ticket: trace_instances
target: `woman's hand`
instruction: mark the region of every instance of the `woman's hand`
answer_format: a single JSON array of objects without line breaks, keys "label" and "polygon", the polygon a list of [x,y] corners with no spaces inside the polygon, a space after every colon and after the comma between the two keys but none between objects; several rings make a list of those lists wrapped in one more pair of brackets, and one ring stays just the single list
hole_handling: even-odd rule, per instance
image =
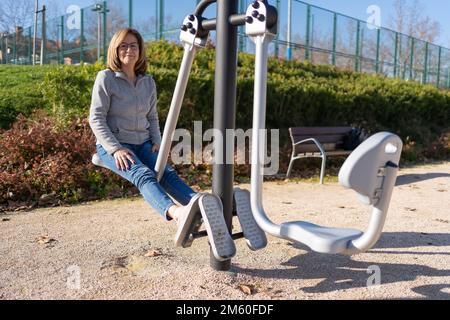
[{"label": "woman's hand", "polygon": [[152,148],[152,152],[155,153],[159,151],[160,147],[160,145],[155,143],[156,144],[153,144]]},{"label": "woman's hand", "polygon": [[123,170],[125,171],[129,169],[129,165],[128,161],[129,161],[133,164],[137,163],[134,161],[133,156],[135,156],[133,152],[127,149],[123,148],[116,151],[113,155],[115,159],[116,165],[116,166],[119,170]]}]

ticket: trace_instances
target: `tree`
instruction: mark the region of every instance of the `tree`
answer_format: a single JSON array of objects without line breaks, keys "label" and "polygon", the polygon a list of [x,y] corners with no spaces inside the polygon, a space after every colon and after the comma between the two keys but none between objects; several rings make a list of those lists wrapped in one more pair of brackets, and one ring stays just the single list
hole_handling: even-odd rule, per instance
[{"label": "tree", "polygon": [[[428,55],[428,65],[425,67],[426,49],[426,42],[431,43],[435,43],[439,38],[441,31],[441,27],[439,23],[426,14],[424,6],[417,0],[410,2],[406,0],[395,0],[393,6],[395,15],[391,16],[389,24],[391,28],[402,34],[415,38],[414,42],[403,35],[400,35],[399,44],[400,53],[398,59],[398,65],[400,69],[400,74],[403,78],[420,81],[423,79],[423,72],[428,66],[428,71],[435,72],[430,68],[436,64],[434,61],[430,61],[434,56]],[[411,60],[411,52],[413,55],[413,60]],[[410,67],[412,61],[412,71]],[[414,44],[413,48],[410,47]]]},{"label": "tree", "polygon": [[406,0],[395,0],[393,5],[394,9],[394,16],[390,16],[389,27],[399,32],[428,42],[433,43],[437,40],[441,32],[441,28],[440,24],[429,16],[425,14],[424,6],[417,0],[410,2]]},{"label": "tree", "polygon": [[22,27],[26,27],[32,25],[33,21],[34,8],[34,4],[33,0],[2,0],[0,3],[0,30],[11,32],[15,32],[15,28],[19,26]]}]

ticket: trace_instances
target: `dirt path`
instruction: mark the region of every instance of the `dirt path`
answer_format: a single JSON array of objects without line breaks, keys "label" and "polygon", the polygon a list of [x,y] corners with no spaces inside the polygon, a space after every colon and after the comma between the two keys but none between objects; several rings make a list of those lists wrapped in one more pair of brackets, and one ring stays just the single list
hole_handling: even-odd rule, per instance
[{"label": "dirt path", "polygon": [[[7,299],[248,299],[422,299],[426,298],[450,299],[450,162],[408,169],[400,171],[382,238],[370,252],[353,256],[315,254],[305,247],[269,236],[269,245],[261,251],[253,252],[247,248],[244,240],[237,240],[237,253],[230,272],[216,272],[209,268],[209,247],[205,238],[196,240],[191,248],[185,249],[174,248],[172,239],[176,229],[174,224],[165,222],[139,198],[128,200],[102,201],[71,207],[40,209],[31,212],[0,216],[0,299]],[[335,184],[321,185],[307,183],[265,183],[265,205],[273,220],[279,221],[303,219],[323,225],[364,229],[368,219],[367,208],[359,203],[354,193]],[[380,270],[381,286],[366,287],[374,279],[372,270]]]}]

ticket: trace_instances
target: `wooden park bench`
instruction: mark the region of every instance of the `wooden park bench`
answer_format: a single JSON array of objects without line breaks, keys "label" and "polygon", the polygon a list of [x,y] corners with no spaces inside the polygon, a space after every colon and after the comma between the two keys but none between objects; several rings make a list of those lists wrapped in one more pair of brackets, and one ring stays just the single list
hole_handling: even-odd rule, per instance
[{"label": "wooden park bench", "polygon": [[322,163],[320,175],[320,184],[323,184],[324,175],[326,163],[326,158],[332,156],[347,156],[354,150],[344,150],[344,140],[352,131],[352,127],[293,127],[288,129],[292,142],[292,155],[286,176],[288,179],[291,173],[294,161],[298,159],[311,157],[322,158]]}]

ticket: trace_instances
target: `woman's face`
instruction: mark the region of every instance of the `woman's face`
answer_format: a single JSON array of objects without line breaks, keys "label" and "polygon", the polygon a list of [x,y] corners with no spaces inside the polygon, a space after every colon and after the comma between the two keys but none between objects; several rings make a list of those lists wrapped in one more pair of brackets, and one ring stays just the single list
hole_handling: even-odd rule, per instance
[{"label": "woman's face", "polygon": [[133,67],[135,65],[139,58],[139,46],[137,38],[132,34],[129,33],[124,39],[119,46],[118,51],[119,60],[121,61],[122,65],[122,66]]}]

